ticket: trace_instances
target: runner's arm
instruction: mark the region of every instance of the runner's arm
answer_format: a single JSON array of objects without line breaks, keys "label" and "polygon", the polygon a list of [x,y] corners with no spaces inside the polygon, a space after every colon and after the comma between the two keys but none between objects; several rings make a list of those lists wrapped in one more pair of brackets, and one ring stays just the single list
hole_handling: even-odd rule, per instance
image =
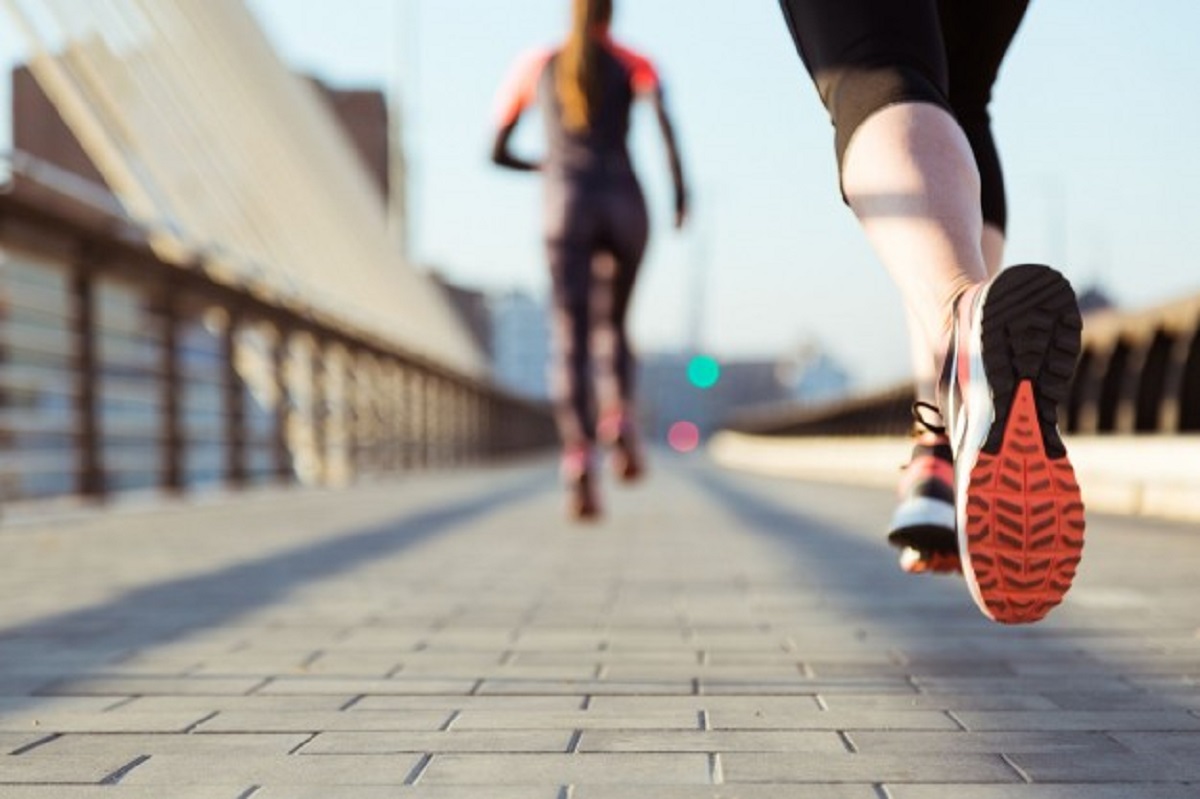
[{"label": "runner's arm", "polygon": [[541,167],[540,163],[528,160],[515,155],[510,148],[510,142],[519,120],[519,115],[517,119],[499,128],[496,133],[491,156],[492,161],[497,165],[506,168],[525,172],[540,171]]},{"label": "runner's arm", "polygon": [[672,123],[666,108],[663,92],[659,85],[649,95],[666,147],[668,160],[674,189],[675,205],[675,228],[682,228],[687,216],[688,208],[687,189],[677,141]]},{"label": "runner's arm", "polygon": [[496,130],[490,159],[499,166],[520,171],[538,171],[542,168],[540,163],[516,156],[512,151],[510,145],[513,134],[523,114],[536,100],[539,83],[544,69],[551,55],[547,50],[530,54],[521,59],[511,74],[499,97]]}]

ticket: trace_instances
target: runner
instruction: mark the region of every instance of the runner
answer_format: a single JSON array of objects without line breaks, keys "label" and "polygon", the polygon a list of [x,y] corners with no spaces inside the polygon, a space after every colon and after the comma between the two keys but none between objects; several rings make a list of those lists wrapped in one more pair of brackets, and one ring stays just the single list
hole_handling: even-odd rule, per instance
[{"label": "runner", "polygon": [[1005,189],[987,110],[999,67],[1027,8],[1027,0],[780,0],[791,34],[832,120],[842,193],[879,257],[900,288],[908,315],[917,389],[914,451],[901,484],[902,502],[893,519],[890,540],[902,550],[901,566],[910,572],[962,570],[973,598],[987,617],[1006,623],[1035,622],[1061,601],[1073,579],[1083,546],[1084,517],[1079,489],[1057,429],[1057,406],[1065,399],[1080,347],[1081,320],[1073,291],[1062,275],[1043,265],[1025,265],[1000,271],[1006,219]]},{"label": "runner", "polygon": [[[642,474],[644,465],[633,414],[633,358],[626,329],[626,314],[649,233],[646,205],[625,144],[633,102],[642,97],[652,105],[665,141],[674,188],[676,228],[682,227],[688,210],[683,172],[658,73],[650,60],[615,42],[609,32],[613,8],[611,0],[574,0],[570,33],[564,44],[524,58],[502,94],[493,157],[498,166],[542,173],[544,184],[544,234],[552,281],[554,354],[551,380],[563,450],[562,473],[567,486],[570,516],[588,520],[600,515],[595,460],[596,437],[614,448],[614,468],[621,479],[632,482]],[[545,121],[546,154],[540,163],[513,154],[509,143],[523,112],[539,102]],[[593,348],[598,356],[599,375],[608,381],[600,392],[591,378]],[[593,347],[593,328],[602,328],[607,337],[603,347]]]}]

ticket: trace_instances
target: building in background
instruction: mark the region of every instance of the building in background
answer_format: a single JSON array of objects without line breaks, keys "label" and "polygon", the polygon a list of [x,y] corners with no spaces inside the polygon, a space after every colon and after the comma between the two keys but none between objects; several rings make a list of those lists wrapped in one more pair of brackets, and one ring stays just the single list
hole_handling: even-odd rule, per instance
[{"label": "building in background", "polygon": [[430,278],[444,293],[452,308],[468,331],[472,339],[489,360],[493,362],[493,325],[490,307],[491,300],[488,294],[480,290],[455,283],[436,270],[429,270]]},{"label": "building in background", "polygon": [[549,397],[548,374],[547,367],[551,352],[548,303],[543,299],[538,299],[526,292],[515,290],[491,296],[488,305],[490,311],[493,375],[498,384],[513,393],[529,399],[544,400]]}]

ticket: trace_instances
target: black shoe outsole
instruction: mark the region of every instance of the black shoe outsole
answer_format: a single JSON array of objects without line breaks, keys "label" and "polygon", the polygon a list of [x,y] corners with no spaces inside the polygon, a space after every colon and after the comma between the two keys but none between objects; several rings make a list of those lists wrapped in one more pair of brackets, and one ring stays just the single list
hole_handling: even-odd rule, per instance
[{"label": "black shoe outsole", "polygon": [[1040,431],[1047,456],[1053,459],[1064,458],[1067,452],[1057,429],[1058,409],[1067,399],[1081,347],[1082,322],[1075,294],[1068,281],[1054,269],[1042,265],[1026,264],[1009,267],[999,274],[988,291],[982,311],[982,356],[996,414],[982,451],[992,455],[999,454],[1015,391],[1021,381],[1028,380],[1033,384]]},{"label": "black shoe outsole", "polygon": [[959,549],[957,535],[955,530],[938,525],[912,525],[892,531],[888,536],[888,543],[892,546],[899,549],[911,548],[923,552],[957,553]]}]

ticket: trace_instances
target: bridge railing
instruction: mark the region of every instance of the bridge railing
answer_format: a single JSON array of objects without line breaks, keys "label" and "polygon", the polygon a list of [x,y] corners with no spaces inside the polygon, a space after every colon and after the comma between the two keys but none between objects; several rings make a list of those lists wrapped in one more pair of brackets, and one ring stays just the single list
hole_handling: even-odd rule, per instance
[{"label": "bridge railing", "polygon": [[[1200,432],[1200,294],[1159,307],[1135,312],[1106,311],[1085,315],[1082,351],[1068,398],[1059,411],[1060,427],[1071,433],[1085,435],[1169,435]],[[868,394],[816,406],[745,410],[728,420],[726,428],[738,432],[773,436],[904,435],[911,425],[912,385],[905,384]]]},{"label": "bridge railing", "polygon": [[5,500],[62,495],[98,497],[121,491],[155,488],[172,492],[203,486],[239,487],[279,483],[339,484],[361,475],[470,464],[547,447],[556,439],[549,409],[508,395],[488,382],[452,371],[356,329],[353,320],[333,319],[216,281],[201,261],[181,267],[156,257],[141,231],[119,216],[49,179],[33,180],[15,164],[18,189],[0,192],[0,492]]}]

